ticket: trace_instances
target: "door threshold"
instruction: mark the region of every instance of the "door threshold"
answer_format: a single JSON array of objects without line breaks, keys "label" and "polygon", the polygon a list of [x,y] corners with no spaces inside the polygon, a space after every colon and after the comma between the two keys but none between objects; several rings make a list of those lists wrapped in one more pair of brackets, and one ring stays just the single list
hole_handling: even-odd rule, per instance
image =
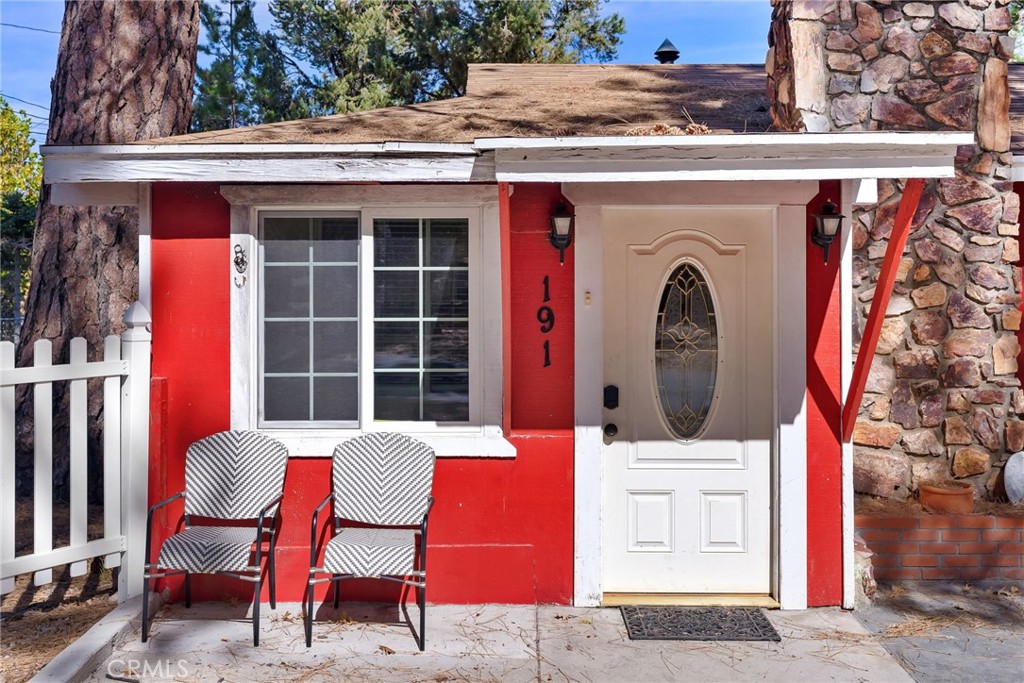
[{"label": "door threshold", "polygon": [[757,607],[771,609],[780,609],[780,603],[770,596],[761,594],[709,594],[653,593],[603,593],[601,606],[608,607],[631,605],[678,606],[717,606],[740,607]]}]

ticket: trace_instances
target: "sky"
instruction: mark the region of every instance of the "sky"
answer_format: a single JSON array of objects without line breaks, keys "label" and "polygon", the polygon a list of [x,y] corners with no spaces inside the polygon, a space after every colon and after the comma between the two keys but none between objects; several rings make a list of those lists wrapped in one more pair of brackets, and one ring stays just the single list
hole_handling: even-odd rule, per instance
[{"label": "sky", "polygon": [[[603,7],[606,14],[617,12],[625,19],[626,32],[619,47],[617,64],[654,64],[653,52],[667,37],[681,53],[678,63],[764,63],[771,8],[769,0],[612,0]],[[54,74],[64,3],[60,0],[0,0],[0,92],[13,108],[24,110],[32,119],[32,132],[38,144],[45,140],[50,93],[49,83]],[[257,20],[264,29],[270,28],[271,22],[266,0],[258,2]]]}]

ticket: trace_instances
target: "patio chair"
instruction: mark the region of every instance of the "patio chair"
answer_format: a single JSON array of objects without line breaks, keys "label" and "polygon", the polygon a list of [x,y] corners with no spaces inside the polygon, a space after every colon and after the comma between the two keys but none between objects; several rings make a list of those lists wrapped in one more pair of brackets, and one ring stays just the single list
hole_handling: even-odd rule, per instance
[{"label": "patio chair", "polygon": [[[142,642],[148,639],[148,596],[150,580],[184,573],[185,605],[191,607],[191,574],[217,574],[235,577],[255,584],[252,612],[254,647],[259,645],[259,612],[263,575],[261,569],[265,545],[269,544],[267,567],[271,608],[276,607],[275,582],[275,553],[277,522],[288,455],[286,447],[278,441],[255,432],[243,431],[224,431],[194,442],[187,449],[185,467],[185,490],[152,506],[147,519],[146,556],[143,591]],[[155,510],[184,497],[184,528],[165,540],[155,564],[150,561],[151,537]],[[193,517],[204,518],[202,524],[193,524]]]},{"label": "patio chair", "polygon": [[[326,582],[334,584],[334,607],[339,605],[339,581],[351,578],[375,578],[398,582],[415,588],[420,615],[418,646],[421,652],[425,646],[425,621],[427,528],[429,513],[434,501],[431,493],[435,459],[433,450],[423,443],[404,435],[392,433],[373,433],[341,443],[334,450],[332,468],[332,491],[314,511],[312,522],[310,567],[305,615],[306,646],[311,646],[314,611],[314,585]],[[317,536],[319,516],[328,503],[333,503],[329,527],[333,536],[326,544],[321,565],[317,565],[318,547]],[[322,573],[330,577],[317,578]]]}]

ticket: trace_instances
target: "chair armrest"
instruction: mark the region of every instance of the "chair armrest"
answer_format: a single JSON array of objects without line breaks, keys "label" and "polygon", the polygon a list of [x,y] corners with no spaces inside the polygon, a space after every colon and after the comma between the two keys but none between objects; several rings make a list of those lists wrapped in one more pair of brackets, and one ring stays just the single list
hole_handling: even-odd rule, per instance
[{"label": "chair armrest", "polygon": [[279,505],[283,498],[283,492],[276,496],[259,510],[257,525],[255,547],[255,562],[258,567],[261,560],[262,542],[264,530],[264,521],[268,514],[269,509]]},{"label": "chair armrest", "polygon": [[283,499],[283,493],[280,493],[260,509],[258,513],[258,528],[260,529],[259,534],[262,535],[262,527],[264,519],[268,516],[268,510],[271,508],[279,505]]},{"label": "chair armrest", "polygon": [[328,503],[332,501],[333,497],[333,492],[327,495],[315,509],[312,516],[311,524],[310,565],[311,568],[316,566],[316,562],[317,532],[319,516]]},{"label": "chair armrest", "polygon": [[420,567],[422,571],[426,571],[427,528],[429,515],[435,500],[433,496],[429,496],[426,510],[423,516],[420,528]]},{"label": "chair armrest", "polygon": [[420,526],[421,534],[421,538],[424,539],[426,538],[428,520],[430,512],[432,508],[435,501],[434,496],[429,496],[428,499],[427,508],[425,512]]},{"label": "chair armrest", "polygon": [[424,528],[426,527],[429,515],[436,499],[432,496],[428,496],[427,507],[423,517],[422,526]]},{"label": "chair armrest", "polygon": [[152,522],[154,514],[156,510],[169,504],[177,500],[185,497],[185,492],[180,492],[172,496],[151,506],[148,511],[147,516],[145,551],[145,565],[149,565],[151,561],[151,550]]}]

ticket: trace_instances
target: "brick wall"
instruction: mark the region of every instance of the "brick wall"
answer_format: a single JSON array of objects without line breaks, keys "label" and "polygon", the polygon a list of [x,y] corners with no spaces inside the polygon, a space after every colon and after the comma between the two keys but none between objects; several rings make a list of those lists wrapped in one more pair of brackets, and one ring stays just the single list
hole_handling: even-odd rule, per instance
[{"label": "brick wall", "polygon": [[963,581],[996,580],[1024,581],[1024,518],[1017,518],[975,515],[929,515],[916,517],[865,515],[855,515],[856,528],[874,555],[872,559],[874,578],[881,581],[932,579]]}]

